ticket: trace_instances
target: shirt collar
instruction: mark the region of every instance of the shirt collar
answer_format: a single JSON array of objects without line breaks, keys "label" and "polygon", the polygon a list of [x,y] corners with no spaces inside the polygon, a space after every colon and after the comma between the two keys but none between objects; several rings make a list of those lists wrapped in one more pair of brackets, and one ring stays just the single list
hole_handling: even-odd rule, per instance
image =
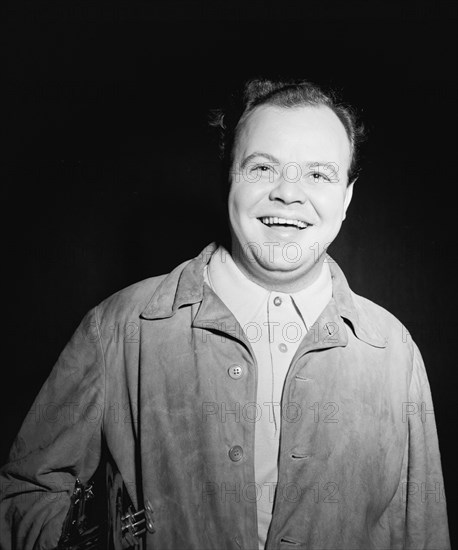
[{"label": "shirt collar", "polygon": [[284,300],[290,297],[308,329],[311,327],[332,297],[332,279],[328,264],[324,263],[317,279],[310,285],[301,291],[289,294],[275,291],[270,291],[250,280],[240,270],[225,247],[220,246],[212,256],[209,263],[206,267],[210,286],[231,311],[243,326],[257,317],[258,313],[265,313],[266,303],[271,293],[280,297]]},{"label": "shirt collar", "polygon": [[[195,258],[182,263],[169,274],[165,276],[154,292],[146,307],[140,315],[145,319],[159,319],[173,316],[180,307],[197,303],[203,301],[204,273],[204,268],[209,262],[213,254],[218,248],[217,244],[213,242],[203,249],[201,253]],[[381,334],[376,318],[367,314],[367,309],[359,302],[354,300],[354,296],[342,271],[335,261],[327,255],[328,264],[332,279],[332,293],[339,315],[350,324],[356,336],[367,343],[377,347],[385,347],[387,342],[385,337]]]}]

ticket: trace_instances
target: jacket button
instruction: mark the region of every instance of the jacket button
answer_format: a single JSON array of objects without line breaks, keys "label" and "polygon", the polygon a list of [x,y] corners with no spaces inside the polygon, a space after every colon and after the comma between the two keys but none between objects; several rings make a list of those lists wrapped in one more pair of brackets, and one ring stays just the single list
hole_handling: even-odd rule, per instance
[{"label": "jacket button", "polygon": [[285,343],[280,343],[278,346],[278,350],[279,348],[280,352],[285,353],[288,349],[287,345]]},{"label": "jacket button", "polygon": [[233,462],[236,462],[241,460],[243,456],[243,450],[241,446],[237,445],[231,448],[228,453],[230,458]]},{"label": "jacket button", "polygon": [[237,379],[241,378],[243,374],[243,370],[242,366],[238,364],[234,364],[228,369],[228,373],[231,378],[233,379]]},{"label": "jacket button", "polygon": [[275,306],[280,306],[282,303],[282,299],[278,296],[274,298],[273,302]]}]

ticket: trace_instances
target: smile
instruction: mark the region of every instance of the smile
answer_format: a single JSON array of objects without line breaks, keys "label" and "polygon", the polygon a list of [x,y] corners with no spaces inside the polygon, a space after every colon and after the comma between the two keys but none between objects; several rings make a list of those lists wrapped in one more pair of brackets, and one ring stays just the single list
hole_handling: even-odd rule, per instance
[{"label": "smile", "polygon": [[281,227],[290,226],[296,227],[299,229],[304,229],[310,225],[300,220],[281,218],[283,217],[262,217],[258,218],[263,224],[269,227],[276,226],[283,226]]}]

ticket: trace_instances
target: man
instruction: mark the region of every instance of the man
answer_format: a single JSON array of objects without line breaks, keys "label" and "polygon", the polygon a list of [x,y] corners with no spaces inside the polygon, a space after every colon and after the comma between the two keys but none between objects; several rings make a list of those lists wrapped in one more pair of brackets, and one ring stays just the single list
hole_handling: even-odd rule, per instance
[{"label": "man", "polygon": [[223,154],[229,173],[228,208],[231,236],[231,250],[212,244],[167,275],[148,279],[117,293],[89,312],[67,345],[32,408],[11,451],[10,462],[2,469],[2,548],[54,548],[58,545],[76,477],[87,483],[99,465],[103,441],[123,479],[136,510],[147,506],[153,524],[145,535],[145,547],[164,549],[402,549],[448,549],[449,545],[441,465],[428,381],[419,351],[411,341],[405,343],[403,326],[387,311],[352,292],[341,270],[325,252],[339,231],[353,194],[360,131],[351,112],[310,83],[255,80],[246,85],[240,109],[215,116],[215,124],[222,132]]}]

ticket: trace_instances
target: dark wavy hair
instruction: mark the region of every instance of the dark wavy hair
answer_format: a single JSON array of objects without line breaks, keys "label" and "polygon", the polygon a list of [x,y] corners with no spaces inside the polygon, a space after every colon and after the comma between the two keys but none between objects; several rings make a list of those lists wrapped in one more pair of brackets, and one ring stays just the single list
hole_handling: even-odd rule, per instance
[{"label": "dark wavy hair", "polygon": [[251,112],[256,108],[262,105],[272,105],[284,108],[291,108],[303,106],[325,106],[331,109],[337,116],[344,126],[350,143],[351,159],[348,174],[348,185],[357,179],[359,172],[359,146],[364,137],[364,127],[358,120],[354,109],[340,101],[334,91],[324,91],[318,86],[306,80],[274,80],[257,78],[248,80],[240,91],[229,96],[227,104],[224,108],[215,109],[210,112],[209,124],[218,130],[220,156],[223,163],[223,177],[226,187],[225,191],[226,199],[230,184],[230,173],[233,161],[233,153],[241,128]]}]

